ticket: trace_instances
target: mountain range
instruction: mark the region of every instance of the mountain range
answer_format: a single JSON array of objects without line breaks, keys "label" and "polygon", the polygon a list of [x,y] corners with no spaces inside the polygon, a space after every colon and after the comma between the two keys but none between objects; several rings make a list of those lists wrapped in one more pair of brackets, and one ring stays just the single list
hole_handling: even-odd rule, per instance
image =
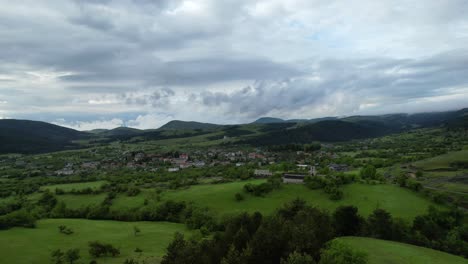
[{"label": "mountain range", "polygon": [[375,137],[416,128],[431,127],[439,127],[468,129],[468,108],[455,111],[411,114],[396,114],[365,116],[353,116],[341,118],[335,117],[330,117],[311,119],[291,119],[287,120],[271,117],[262,117],[249,124],[231,125],[224,125],[178,120],[171,121],[157,129],[142,130],[138,129],[123,127],[112,129],[97,129],[90,131],[79,131],[44,122],[25,120],[6,119],[0,120],[0,153],[38,153],[79,148],[84,146],[79,141],[107,143],[118,140],[124,141],[136,138],[140,140],[157,140],[186,137],[207,134],[209,139],[215,140],[225,137],[233,137],[238,138],[238,143],[258,146],[279,144],[302,143],[308,143],[314,141],[332,142]]}]

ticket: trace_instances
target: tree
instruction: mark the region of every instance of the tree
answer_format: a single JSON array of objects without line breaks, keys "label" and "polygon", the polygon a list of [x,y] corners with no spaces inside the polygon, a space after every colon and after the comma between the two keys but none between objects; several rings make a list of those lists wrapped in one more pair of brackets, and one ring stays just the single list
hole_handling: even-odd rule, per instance
[{"label": "tree", "polygon": [[367,223],[367,230],[371,236],[382,239],[392,239],[392,228],[393,222],[391,214],[383,209],[375,209],[371,215],[369,215]]},{"label": "tree", "polygon": [[376,179],[376,168],[372,165],[368,165],[366,166],[360,170],[360,177],[363,179]]},{"label": "tree", "polygon": [[57,203],[57,199],[56,198],[50,191],[45,191],[41,196],[38,201],[38,205],[42,206],[45,210],[46,212],[50,212],[54,207]]},{"label": "tree", "polygon": [[56,250],[55,250],[51,253],[52,261],[55,264],[63,264],[64,262],[64,255],[66,254],[59,249],[58,249]]},{"label": "tree", "polygon": [[288,255],[290,256],[286,259],[282,259],[281,262],[281,264],[315,264],[315,262],[313,258],[310,255],[306,254],[300,254],[300,253],[296,251]]},{"label": "tree", "polygon": [[141,231],[137,226],[133,226],[134,237],[135,236],[137,236]]},{"label": "tree", "polygon": [[363,222],[365,221],[362,217],[358,215],[358,208],[354,206],[339,206],[335,211],[333,215],[333,224],[336,231],[337,236],[351,236],[359,234],[362,227]]},{"label": "tree", "polygon": [[93,241],[88,243],[89,247],[89,253],[92,257],[99,258],[97,257],[112,255],[110,256],[114,257],[120,254],[120,250],[109,244],[96,241]]},{"label": "tree", "polygon": [[240,193],[236,193],[235,196],[236,201],[240,201],[244,200],[244,196]]},{"label": "tree", "polygon": [[[161,262],[161,264],[165,264],[178,263],[179,259],[179,256],[183,251],[187,244],[182,234],[177,232],[174,236],[174,240],[170,243],[167,249],[167,253],[166,254]],[[184,262],[179,262],[182,263]]]},{"label": "tree", "polygon": [[73,264],[76,260],[80,259],[80,256],[79,249],[70,249],[66,251],[65,255],[65,259],[71,264]]},{"label": "tree", "polygon": [[319,264],[365,264],[369,261],[366,253],[354,250],[349,246],[341,242],[335,240],[330,243],[329,244],[327,249],[323,250],[321,256]]}]

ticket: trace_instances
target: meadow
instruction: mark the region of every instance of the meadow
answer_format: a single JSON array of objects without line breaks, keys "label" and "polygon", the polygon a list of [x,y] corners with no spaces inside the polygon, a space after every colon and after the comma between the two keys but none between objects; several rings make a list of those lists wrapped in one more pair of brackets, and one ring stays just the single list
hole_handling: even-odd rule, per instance
[{"label": "meadow", "polygon": [[415,162],[414,163],[415,166],[424,170],[451,170],[450,163],[458,161],[468,161],[468,150],[465,149],[465,150],[450,152],[446,154]]},{"label": "meadow", "polygon": [[[167,246],[173,238],[175,232],[180,232],[190,235],[190,231],[186,229],[185,225],[181,224],[162,222],[128,222],[106,221],[75,219],[47,219],[37,221],[37,227],[33,229],[21,228],[15,228],[8,230],[0,231],[0,249],[1,263],[31,264],[50,263],[50,255],[52,251],[58,249],[67,250],[71,248],[79,248],[81,257],[79,263],[89,263],[91,258],[88,252],[88,242],[96,240],[102,242],[111,243],[121,251],[120,256],[113,258],[111,257],[99,258],[97,263],[121,264],[128,258],[150,259],[160,260],[164,254]],[[58,226],[64,225],[72,229],[74,233],[70,235],[66,235],[59,232]],[[135,236],[133,232],[134,225],[142,231]],[[134,253],[135,248],[140,248],[143,253]]]},{"label": "meadow", "polygon": [[[375,208],[382,208],[389,211],[393,216],[411,220],[418,215],[424,214],[430,205],[442,208],[419,194],[397,186],[388,184],[381,184],[373,185],[357,183],[343,186],[344,198],[338,201],[332,201],[323,190],[311,190],[303,185],[285,184],[279,189],[260,197],[249,195],[243,191],[243,186],[248,183],[259,184],[265,180],[250,180],[221,184],[205,184],[192,186],[182,189],[164,191],[161,195],[161,202],[169,200],[192,202],[197,206],[209,208],[218,215],[230,215],[242,212],[253,212],[258,211],[264,214],[270,214],[286,203],[296,198],[304,199],[309,204],[331,211],[342,205],[354,205],[358,207],[361,215],[368,216]],[[122,210],[144,206],[145,199],[154,200],[155,194],[154,189],[143,189],[141,193],[136,196],[130,197],[120,193],[113,201],[112,210]],[[104,200],[106,194],[90,195],[77,195],[68,194],[56,196],[60,201],[64,201],[69,208],[76,208],[98,204]],[[241,193],[245,199],[241,201],[235,201],[235,193]]]},{"label": "meadow", "polygon": [[397,242],[381,240],[377,239],[360,237],[344,237],[336,239],[349,245],[356,250],[362,251],[368,254],[369,264],[450,264],[466,264],[467,260],[461,257],[453,255],[443,252],[427,248]]},{"label": "meadow", "polygon": [[[344,194],[343,199],[338,201],[333,201],[329,199],[328,195],[321,190],[311,190],[303,185],[296,185],[292,184],[284,185],[279,190],[275,190],[263,197],[257,197],[245,194],[245,200],[241,201],[236,201],[234,197],[235,193],[243,193],[243,186],[248,182],[236,182],[224,184],[191,186],[189,189],[164,192],[162,196],[162,200],[174,200],[191,201],[200,206],[207,207],[220,214],[235,214],[243,211],[252,212],[258,211],[265,214],[269,214],[282,205],[296,198],[304,199],[308,204],[316,206],[323,209],[332,210],[341,205],[354,205],[358,207],[361,215],[368,216],[375,208],[382,208],[389,211],[394,216],[412,220],[415,216],[420,215],[425,213],[429,205],[437,206],[420,195],[405,189],[396,186],[385,184],[376,185],[358,184],[351,184],[342,187]],[[248,181],[254,183],[259,183],[263,180]]]},{"label": "meadow", "polygon": [[94,190],[98,189],[103,185],[109,182],[105,181],[93,181],[91,182],[82,182],[76,183],[60,184],[43,186],[42,185],[41,190],[48,190],[52,192],[53,192],[57,189],[60,189],[66,192],[69,192],[73,190],[82,190],[88,188],[90,188]]}]

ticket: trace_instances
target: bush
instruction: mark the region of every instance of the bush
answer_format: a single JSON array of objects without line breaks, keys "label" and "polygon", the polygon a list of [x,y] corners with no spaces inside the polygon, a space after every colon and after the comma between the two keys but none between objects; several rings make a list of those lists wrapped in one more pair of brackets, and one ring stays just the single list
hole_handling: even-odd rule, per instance
[{"label": "bush", "polygon": [[89,247],[89,254],[93,257],[98,258],[102,256],[110,256],[114,257],[120,255],[120,250],[109,244],[96,241],[93,241],[88,243]]},{"label": "bush", "polygon": [[7,229],[13,227],[26,227],[31,228],[35,227],[35,224],[36,218],[32,216],[29,212],[23,209],[21,210],[15,211],[0,217],[0,230],[3,229]]},{"label": "bush", "polygon": [[332,241],[325,250],[322,251],[321,258],[319,264],[364,264],[368,263],[368,257],[366,253],[354,250],[349,246],[341,242],[336,241]]},{"label": "bush", "polygon": [[235,195],[235,199],[236,201],[240,201],[244,200],[244,196],[240,193],[236,193]]}]

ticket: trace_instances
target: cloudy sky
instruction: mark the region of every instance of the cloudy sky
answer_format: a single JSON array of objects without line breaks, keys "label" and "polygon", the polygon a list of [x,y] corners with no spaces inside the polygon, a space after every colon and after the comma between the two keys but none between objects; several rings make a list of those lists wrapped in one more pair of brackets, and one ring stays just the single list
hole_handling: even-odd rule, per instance
[{"label": "cloudy sky", "polygon": [[220,123],[237,123],[250,122],[261,116],[288,118],[310,118],[326,116],[407,112],[436,111],[468,107],[468,0],[347,0],[267,0],[153,0],[17,0],[0,0],[0,118],[11,118],[41,120],[82,130],[127,126],[141,128],[156,128],[172,119]]}]

